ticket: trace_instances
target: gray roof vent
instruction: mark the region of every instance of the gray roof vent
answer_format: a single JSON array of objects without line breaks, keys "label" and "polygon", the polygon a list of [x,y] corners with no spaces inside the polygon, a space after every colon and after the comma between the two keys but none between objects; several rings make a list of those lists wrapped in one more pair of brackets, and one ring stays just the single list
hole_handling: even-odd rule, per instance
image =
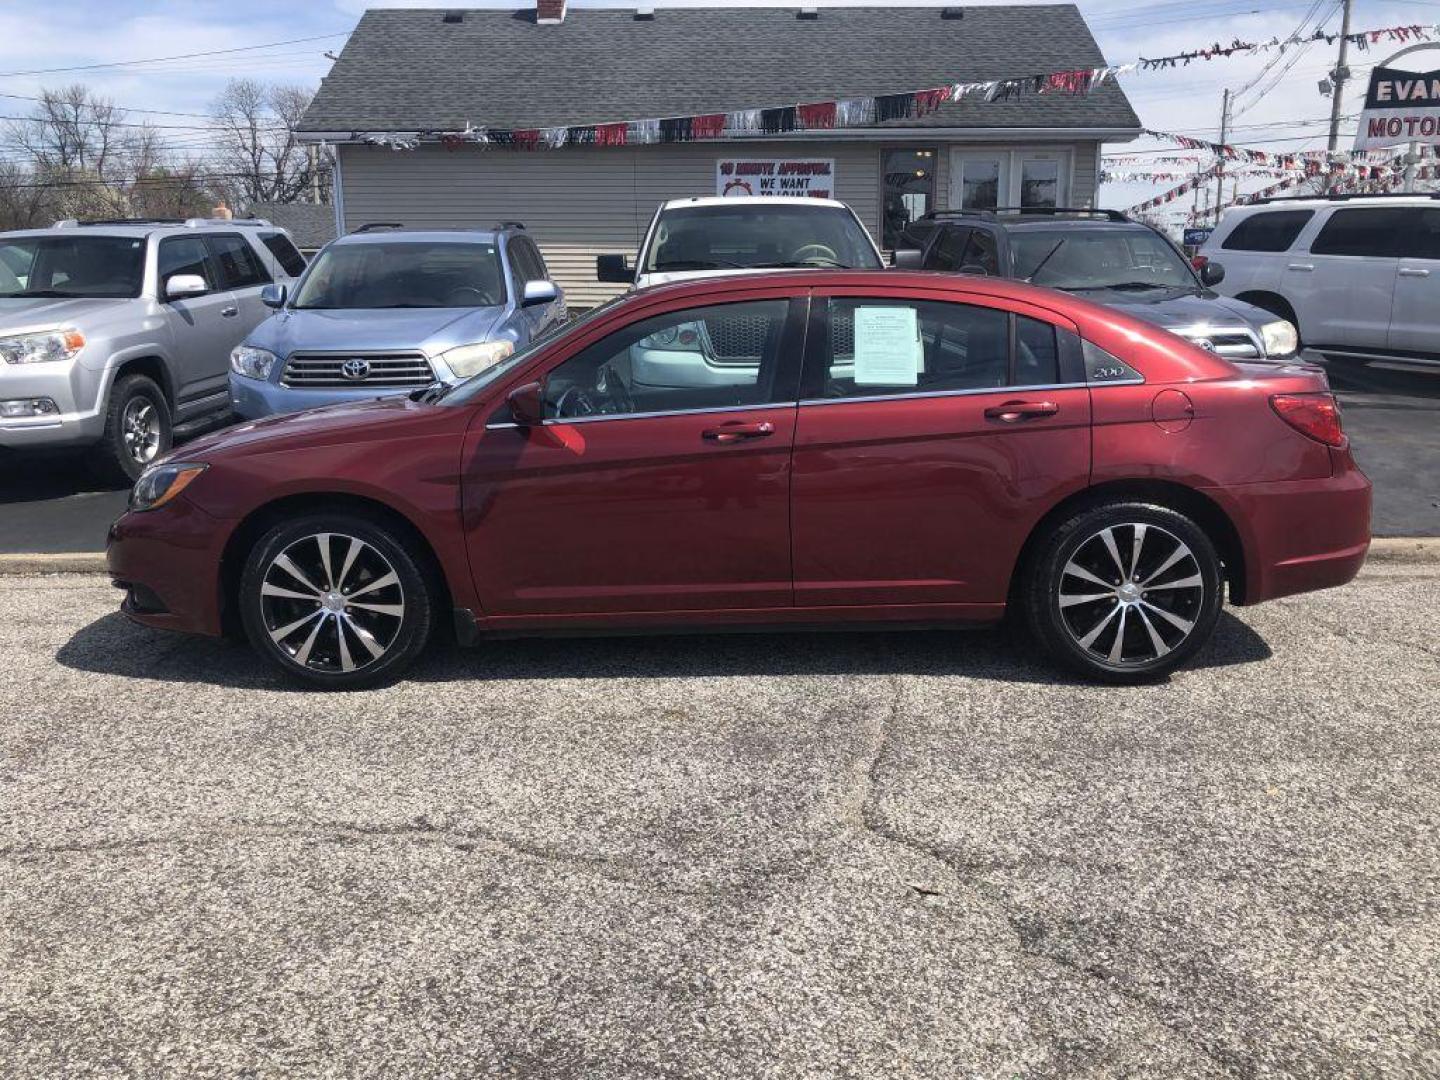
[{"label": "gray roof vent", "polygon": [[944,20],[961,20],[964,16],[964,9],[959,7],[945,7],[941,9],[940,17]]},{"label": "gray roof vent", "polygon": [[655,18],[655,8],[652,6],[638,7],[634,14],[635,21],[653,21]]},{"label": "gray roof vent", "polygon": [[464,12],[459,10],[446,10],[442,16],[442,22],[446,24],[458,24],[464,22]]},{"label": "gray roof vent", "polygon": [[816,7],[802,7],[797,14],[797,18],[803,20],[815,20],[819,18],[819,9]]}]

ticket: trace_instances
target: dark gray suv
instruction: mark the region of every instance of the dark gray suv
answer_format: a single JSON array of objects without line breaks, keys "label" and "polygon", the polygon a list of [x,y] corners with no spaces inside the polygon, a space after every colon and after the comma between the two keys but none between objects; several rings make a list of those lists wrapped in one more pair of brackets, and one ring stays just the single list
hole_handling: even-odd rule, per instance
[{"label": "dark gray suv", "polygon": [[1160,232],[1117,211],[1029,208],[989,211],[936,211],[910,224],[904,237],[915,248],[896,253],[896,266],[1014,278],[1083,296],[1164,328],[1230,359],[1291,361],[1301,356],[1295,327],[1269,311],[1212,291],[1224,272],[1214,263],[1197,272],[1179,249]]}]

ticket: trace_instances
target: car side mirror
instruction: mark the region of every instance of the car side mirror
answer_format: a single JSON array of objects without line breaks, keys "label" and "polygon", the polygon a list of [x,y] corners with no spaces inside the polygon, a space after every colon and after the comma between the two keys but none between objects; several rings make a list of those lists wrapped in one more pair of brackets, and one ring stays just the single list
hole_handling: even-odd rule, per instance
[{"label": "car side mirror", "polygon": [[924,252],[918,249],[904,249],[894,251],[892,259],[892,266],[896,269],[903,269],[918,270],[923,268]]},{"label": "car side mirror", "polygon": [[522,308],[551,303],[558,298],[558,289],[552,281],[546,280],[532,280],[525,283],[521,304]]},{"label": "car side mirror", "polygon": [[626,256],[617,254],[601,254],[596,258],[597,280],[604,283],[630,284],[634,278],[634,272]]},{"label": "car side mirror", "polygon": [[197,274],[176,274],[166,279],[164,293],[167,301],[196,297],[205,294],[210,290],[204,278]]},{"label": "car side mirror", "polygon": [[276,309],[283,307],[287,299],[288,291],[286,284],[273,283],[263,287],[259,295],[262,303],[268,307]]},{"label": "car side mirror", "polygon": [[1222,282],[1225,276],[1225,271],[1223,265],[1209,260],[1200,270],[1200,277],[1202,284],[1208,287],[1212,287]]},{"label": "car side mirror", "polygon": [[508,394],[507,399],[514,422],[518,425],[525,427],[539,426],[544,421],[543,383],[536,381],[520,385]]}]

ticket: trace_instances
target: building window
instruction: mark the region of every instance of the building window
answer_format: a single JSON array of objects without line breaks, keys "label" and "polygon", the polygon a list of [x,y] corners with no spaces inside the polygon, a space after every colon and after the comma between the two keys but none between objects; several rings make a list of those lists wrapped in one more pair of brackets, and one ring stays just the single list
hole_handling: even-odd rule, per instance
[{"label": "building window", "polygon": [[883,248],[890,249],[905,246],[901,235],[908,225],[934,209],[936,149],[895,149],[884,151],[882,157],[884,189]]},{"label": "building window", "polygon": [[1022,162],[1020,205],[1025,208],[1039,207],[1054,208],[1058,206],[1060,179],[1060,162],[1054,158],[1027,159]]}]

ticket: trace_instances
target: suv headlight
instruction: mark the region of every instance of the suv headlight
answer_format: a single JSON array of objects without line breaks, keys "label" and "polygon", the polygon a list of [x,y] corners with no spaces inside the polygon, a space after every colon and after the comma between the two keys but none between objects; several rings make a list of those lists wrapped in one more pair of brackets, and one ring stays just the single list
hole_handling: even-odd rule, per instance
[{"label": "suv headlight", "polygon": [[495,341],[459,346],[443,353],[438,357],[457,377],[468,378],[498,363],[511,355],[514,351],[514,343],[508,340]]},{"label": "suv headlight", "polygon": [[231,352],[231,369],[237,374],[257,380],[267,380],[277,359],[277,355],[265,349],[241,344]]},{"label": "suv headlight", "polygon": [[151,466],[144,470],[132,489],[128,504],[129,511],[140,512],[157,509],[173,499],[209,467],[203,463],[168,463]]},{"label": "suv headlight", "polygon": [[8,364],[19,364],[67,360],[76,355],[85,345],[85,336],[74,328],[59,328],[54,330],[17,335],[0,338],[0,355]]},{"label": "suv headlight", "polygon": [[1296,329],[1288,320],[1279,320],[1263,325],[1260,329],[1261,340],[1266,356],[1279,356],[1294,353],[1298,348],[1298,335]]}]

